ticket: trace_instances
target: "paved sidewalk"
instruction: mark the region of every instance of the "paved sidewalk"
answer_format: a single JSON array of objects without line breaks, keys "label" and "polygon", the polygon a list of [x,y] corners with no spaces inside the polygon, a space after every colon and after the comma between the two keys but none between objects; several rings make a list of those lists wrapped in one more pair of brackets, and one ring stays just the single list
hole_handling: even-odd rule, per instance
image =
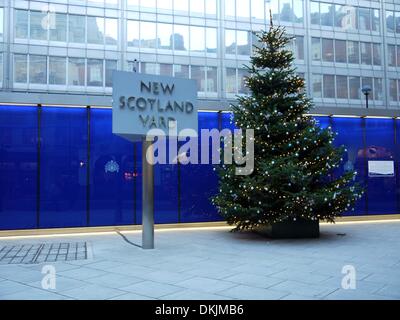
[{"label": "paved sidewalk", "polygon": [[[77,243],[87,242],[89,253],[86,259],[30,264],[0,264],[0,299],[202,299],[400,299],[400,221],[396,222],[356,223],[329,225],[321,225],[321,238],[306,240],[269,240],[252,233],[230,233],[228,228],[165,230],[156,232],[156,249],[146,251],[132,244],[140,244],[141,234],[137,232],[123,232],[125,239],[117,233],[46,237],[0,238],[0,248],[11,245],[25,245],[72,242]],[[356,289],[342,289],[342,268],[346,265],[354,266],[356,273]],[[42,289],[42,268],[47,265],[54,266],[56,273],[56,289]]]}]

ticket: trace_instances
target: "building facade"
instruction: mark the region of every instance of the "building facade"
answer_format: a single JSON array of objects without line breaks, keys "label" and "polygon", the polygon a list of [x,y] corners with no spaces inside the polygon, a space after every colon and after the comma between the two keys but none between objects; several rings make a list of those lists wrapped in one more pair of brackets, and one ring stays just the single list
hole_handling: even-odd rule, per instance
[{"label": "building facade", "polygon": [[[199,128],[230,128],[230,115],[226,112],[236,96],[248,93],[243,81],[256,38],[251,31],[267,30],[272,16],[273,23],[285,26],[289,34],[295,37],[291,46],[295,54],[297,72],[306,78],[307,92],[317,105],[314,111],[322,125],[330,125],[340,133],[336,143],[346,143],[348,151],[342,170],[352,166],[358,168],[359,178],[368,190],[352,214],[399,213],[398,146],[400,94],[400,0],[359,1],[265,0],[60,0],[47,1],[0,0],[0,190],[0,229],[14,229],[134,224],[140,224],[141,200],[140,143],[131,144],[111,134],[111,105],[112,69],[196,79],[199,103]],[[209,202],[209,198],[217,189],[217,179],[211,166],[165,166],[156,166],[156,223],[214,221],[221,219]],[[394,160],[395,176],[378,178],[369,176],[368,163],[372,160]],[[361,87],[371,87],[368,110]]]}]

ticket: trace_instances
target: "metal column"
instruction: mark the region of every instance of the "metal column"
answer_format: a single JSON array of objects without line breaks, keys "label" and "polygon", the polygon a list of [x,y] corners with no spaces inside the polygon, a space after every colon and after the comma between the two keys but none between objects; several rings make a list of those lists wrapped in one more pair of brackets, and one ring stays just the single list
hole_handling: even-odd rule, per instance
[{"label": "metal column", "polygon": [[[145,137],[143,140],[142,147],[142,202],[143,206],[142,213],[142,249],[154,249],[154,171],[153,164],[148,162],[153,162],[153,146],[152,141],[147,141]],[[147,151],[149,155],[148,159],[146,155]]]}]

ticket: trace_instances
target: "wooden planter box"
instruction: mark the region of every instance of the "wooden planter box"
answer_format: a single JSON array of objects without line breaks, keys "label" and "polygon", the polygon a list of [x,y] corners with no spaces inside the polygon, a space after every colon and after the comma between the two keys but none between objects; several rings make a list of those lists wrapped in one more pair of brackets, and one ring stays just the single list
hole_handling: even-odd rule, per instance
[{"label": "wooden planter box", "polygon": [[298,219],[298,217],[295,221],[291,220],[287,220],[269,225],[260,226],[259,228],[255,229],[256,232],[263,235],[267,237],[278,239],[291,238],[318,238],[320,234],[319,227],[319,220],[314,220]]}]

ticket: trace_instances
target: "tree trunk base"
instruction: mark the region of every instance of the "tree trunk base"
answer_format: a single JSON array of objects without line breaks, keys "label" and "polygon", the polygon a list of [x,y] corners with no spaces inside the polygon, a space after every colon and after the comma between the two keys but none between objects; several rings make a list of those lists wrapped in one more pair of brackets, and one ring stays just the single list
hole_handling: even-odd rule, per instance
[{"label": "tree trunk base", "polygon": [[269,225],[264,225],[259,227],[255,229],[255,232],[267,237],[276,239],[307,238],[318,238],[320,235],[319,224],[319,220],[311,220],[301,219],[297,218],[296,221],[290,220],[280,222]]}]

